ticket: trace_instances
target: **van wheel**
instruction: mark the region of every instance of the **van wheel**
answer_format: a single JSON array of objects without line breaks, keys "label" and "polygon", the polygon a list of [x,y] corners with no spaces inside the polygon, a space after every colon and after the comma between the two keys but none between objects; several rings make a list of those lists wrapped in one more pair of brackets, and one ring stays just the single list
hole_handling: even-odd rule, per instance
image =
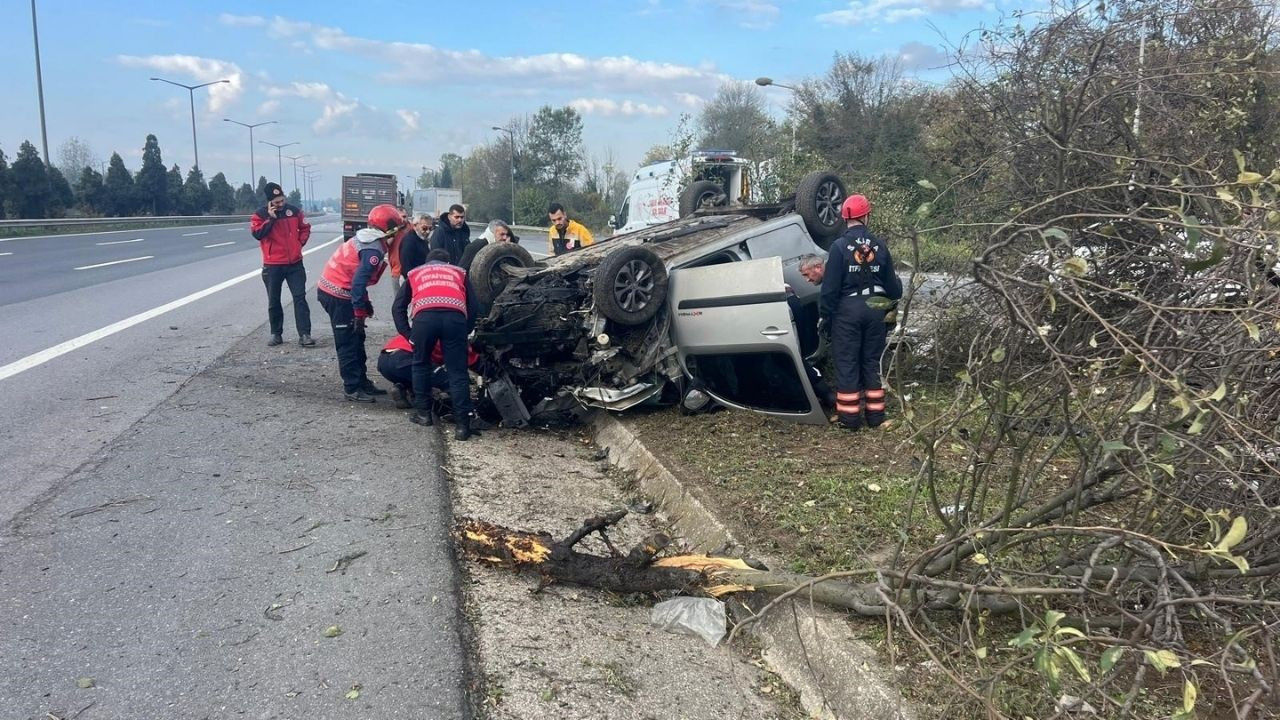
[{"label": "van wheel", "polygon": [[490,243],[479,250],[472,261],[469,274],[478,302],[491,306],[505,288],[511,277],[506,271],[507,268],[522,268],[534,266],[534,261],[528,250],[513,243]]},{"label": "van wheel", "polygon": [[805,222],[806,228],[816,241],[825,247],[829,242],[843,232],[844,226],[841,216],[841,205],[846,196],[845,186],[838,176],[830,172],[816,171],[804,176],[797,185],[795,202],[797,211]]},{"label": "van wheel", "polygon": [[595,271],[593,278],[593,299],[598,310],[606,318],[623,325],[631,326],[643,324],[653,318],[665,302],[668,278],[665,266],[655,253],[644,247],[627,247],[608,254]]},{"label": "van wheel", "polygon": [[685,217],[702,208],[724,206],[728,204],[728,196],[724,189],[716,182],[705,180],[699,180],[689,185],[680,195],[678,208],[680,217]]}]

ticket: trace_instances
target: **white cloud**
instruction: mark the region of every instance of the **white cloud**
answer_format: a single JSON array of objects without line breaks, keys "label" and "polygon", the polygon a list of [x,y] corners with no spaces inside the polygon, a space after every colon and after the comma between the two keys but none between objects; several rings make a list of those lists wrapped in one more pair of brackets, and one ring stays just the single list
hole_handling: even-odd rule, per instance
[{"label": "white cloud", "polygon": [[423,43],[390,42],[353,36],[339,28],[327,27],[276,16],[268,24],[268,33],[276,39],[300,41],[326,52],[343,52],[365,57],[390,68],[379,77],[385,82],[434,88],[442,84],[469,85],[482,82],[489,85],[523,87],[533,80],[543,85],[601,89],[611,92],[633,92],[664,95],[674,91],[712,91],[728,77],[709,67],[695,67],[673,63],[642,60],[628,56],[588,57],[571,52],[496,57],[477,50],[450,50]]},{"label": "white cloud", "polygon": [[606,98],[581,98],[570,101],[569,105],[583,114],[596,114],[604,116],[636,116],[659,117],[668,115],[669,111],[665,106],[634,102],[630,100],[618,101]]},{"label": "white cloud", "polygon": [[417,135],[420,129],[420,112],[406,109],[399,109],[395,111],[402,123],[400,130],[401,136],[406,139],[411,138]]},{"label": "white cloud", "polygon": [[177,54],[171,55],[134,56],[118,55],[116,60],[126,67],[142,68],[178,76],[168,79],[196,84],[226,79],[230,82],[207,86],[208,96],[207,106],[210,112],[220,112],[235,102],[243,93],[244,74],[236,63],[210,58]]},{"label": "white cloud", "polygon": [[276,99],[271,99],[261,104],[258,109],[257,113],[261,116],[276,114],[281,110],[282,106],[280,101]]},{"label": "white cloud", "polygon": [[894,23],[909,19],[914,19],[936,14],[947,14],[970,10],[984,10],[994,8],[990,0],[852,0],[846,9],[821,14],[816,17],[819,22],[841,25],[859,26],[882,20],[888,23]]},{"label": "white cloud", "polygon": [[913,41],[904,44],[898,50],[896,54],[897,59],[905,69],[912,70],[941,68],[951,63],[952,58],[939,47]]},{"label": "white cloud", "polygon": [[242,16],[226,13],[219,14],[218,20],[220,24],[233,27],[259,27],[267,24],[266,18],[259,16]]},{"label": "white cloud", "polygon": [[684,92],[678,92],[674,94],[677,102],[686,107],[695,109],[700,107],[707,101],[704,97],[696,94]]},{"label": "white cloud", "polygon": [[318,135],[327,135],[354,129],[363,113],[356,111],[366,111],[371,115],[375,109],[363,105],[357,100],[351,99],[324,83],[316,82],[307,83],[295,82],[286,87],[272,87],[267,89],[267,94],[273,98],[294,97],[314,102],[321,106],[321,115],[312,123],[312,130]]}]

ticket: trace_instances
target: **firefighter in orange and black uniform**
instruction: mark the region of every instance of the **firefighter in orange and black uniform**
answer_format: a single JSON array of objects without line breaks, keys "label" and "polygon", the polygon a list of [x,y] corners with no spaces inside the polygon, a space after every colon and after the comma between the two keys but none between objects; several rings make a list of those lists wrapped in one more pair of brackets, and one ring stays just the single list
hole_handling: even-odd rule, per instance
[{"label": "firefighter in orange and black uniform", "polygon": [[408,232],[410,226],[400,210],[388,203],[373,207],[368,216],[368,227],[360,229],[354,237],[340,245],[327,262],[317,283],[318,300],[330,317],[338,360],[346,398],[358,402],[375,402],[375,395],[385,395],[386,391],[375,386],[368,377],[365,344],[365,320],[373,315],[373,306],[369,299],[367,288],[377,283],[386,268],[385,255],[392,240],[399,235]]},{"label": "firefighter in orange and black uniform", "polygon": [[[822,328],[831,334],[835,369],[837,412],[841,425],[846,428],[878,427],[885,422],[885,394],[880,375],[880,362],[888,339],[885,318],[888,303],[902,298],[902,285],[896,274],[887,245],[869,232],[866,222],[870,213],[870,204],[864,195],[852,195],[844,201],[841,212],[848,228],[831,246],[822,283],[821,300]],[[884,298],[878,303],[872,298]]]},{"label": "firefighter in orange and black uniform", "polygon": [[406,282],[397,295],[392,310],[398,332],[411,340],[414,350],[412,373],[415,412],[409,419],[416,424],[429,426],[433,424],[429,379],[433,370],[431,351],[438,342],[442,345],[444,364],[447,373],[457,440],[466,440],[479,433],[471,399],[467,363],[467,338],[477,319],[479,308],[474,291],[465,271],[449,262],[449,252],[443,249],[432,249],[427,256],[427,262],[409,272]]}]

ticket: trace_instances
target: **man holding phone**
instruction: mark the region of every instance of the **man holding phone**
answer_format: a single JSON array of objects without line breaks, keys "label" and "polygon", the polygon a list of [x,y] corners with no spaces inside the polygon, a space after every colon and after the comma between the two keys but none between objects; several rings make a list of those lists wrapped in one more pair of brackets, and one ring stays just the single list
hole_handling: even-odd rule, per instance
[{"label": "man holding phone", "polygon": [[280,298],[283,284],[287,282],[293,299],[293,306],[299,345],[307,347],[316,345],[310,334],[311,330],[309,306],[305,297],[306,273],[303,263],[302,248],[309,239],[311,229],[300,208],[287,204],[282,188],[278,183],[266,183],[265,190],[267,203],[251,217],[250,229],[253,237],[259,241],[263,259],[262,278],[268,294],[268,314],[271,336],[268,346],[277,346],[283,343],[283,310]]}]

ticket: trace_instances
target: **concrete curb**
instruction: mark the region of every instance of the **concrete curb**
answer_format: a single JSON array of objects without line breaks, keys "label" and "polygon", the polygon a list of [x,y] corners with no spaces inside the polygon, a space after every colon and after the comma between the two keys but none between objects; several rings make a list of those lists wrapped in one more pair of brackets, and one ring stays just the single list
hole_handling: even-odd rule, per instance
[{"label": "concrete curb", "polygon": [[[752,633],[764,646],[764,658],[783,679],[800,693],[802,704],[811,717],[835,720],[915,720],[916,714],[878,668],[880,661],[873,649],[854,637],[848,623],[838,614],[799,600],[781,606],[750,628]],[[597,444],[608,451],[610,462],[621,469],[633,472],[643,494],[654,501],[669,518],[678,534],[694,549],[712,553],[739,544],[726,525],[716,518],[684,484],[663,465],[623,423],[601,411],[590,421]],[[760,608],[768,599],[762,596],[748,599],[748,607]],[[780,566],[776,559],[761,557],[767,564]]]}]

